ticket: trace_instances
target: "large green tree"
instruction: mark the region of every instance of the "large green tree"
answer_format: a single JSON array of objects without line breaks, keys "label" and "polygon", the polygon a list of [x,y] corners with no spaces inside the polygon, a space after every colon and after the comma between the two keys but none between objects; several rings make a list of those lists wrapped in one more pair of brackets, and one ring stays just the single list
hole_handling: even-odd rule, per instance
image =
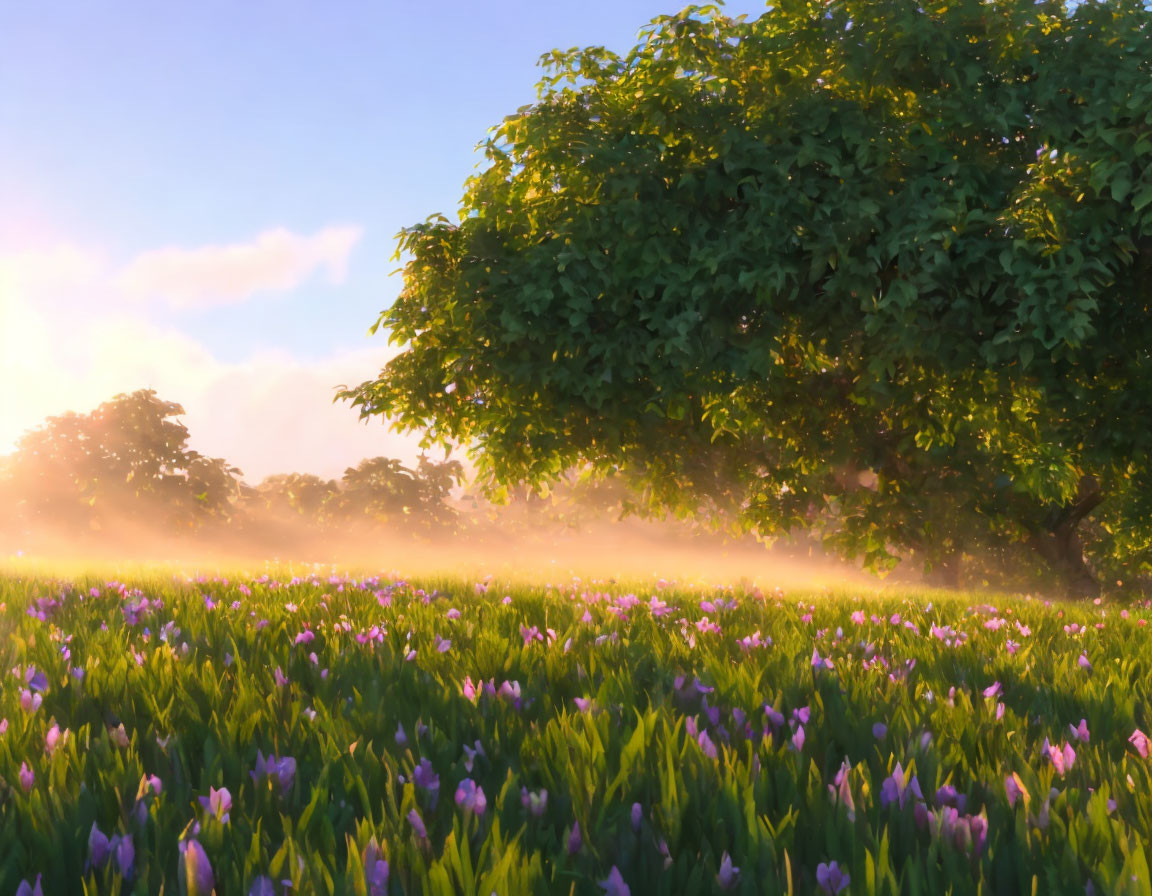
[{"label": "large green tree", "polygon": [[753,21],[698,7],[653,22],[624,56],[595,47],[549,54],[536,102],[504,120],[486,143],[487,165],[467,183],[457,220],[438,215],[402,232],[403,292],[378,321],[404,349],[376,378],[344,393],[367,415],[390,414],[434,443],[467,442],[486,483],[544,482],[581,463],[640,481],[651,504],[736,521],[766,534],[817,526],[833,544],[880,567],[908,555],[948,572],[964,554],[1028,551],[1078,592],[1094,590],[1101,573],[1127,578],[1148,569],[1152,554],[1152,356],[1152,13],[1142,1],[1084,2],[1072,8],[1045,0],[782,0]]}]

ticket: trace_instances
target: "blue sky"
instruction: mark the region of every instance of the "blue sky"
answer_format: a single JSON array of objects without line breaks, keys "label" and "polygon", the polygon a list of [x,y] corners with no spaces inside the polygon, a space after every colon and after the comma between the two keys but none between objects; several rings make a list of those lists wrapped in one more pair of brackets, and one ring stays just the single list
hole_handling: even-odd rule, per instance
[{"label": "blue sky", "polygon": [[[61,335],[65,329],[115,327],[130,333],[137,361],[156,343],[167,347],[142,367],[157,388],[170,382],[189,390],[189,427],[220,434],[218,454],[245,444],[196,402],[194,375],[167,376],[164,352],[236,384],[242,372],[270,357],[294,370],[371,376],[385,356],[386,339],[367,340],[366,329],[399,288],[391,259],[396,231],[436,211],[452,214],[488,128],[534,97],[538,56],[552,48],[600,44],[624,51],[646,21],[679,6],[652,0],[568,3],[493,2],[435,4],[197,1],[177,3],[4,4],[0,14],[0,281],[10,342],[15,328]],[[233,256],[200,250],[250,246],[272,232],[249,259],[303,253],[314,261],[295,267],[278,289],[236,289],[227,300],[153,301],[142,295],[168,275],[219,283],[210,265]],[[0,449],[44,413],[60,411],[66,395],[91,404],[97,384],[120,385],[105,356],[89,358],[83,345],[61,360],[46,401],[14,398],[11,383],[27,373],[9,363],[7,402],[0,402]],[[320,447],[297,459],[289,452],[247,465],[264,473],[288,463],[341,467],[367,446],[334,440],[327,455]],[[152,261],[137,301],[125,306],[114,287],[143,255]],[[726,4],[728,14],[760,13],[762,3]],[[270,379],[254,401],[275,399],[274,375],[260,368]],[[180,250],[180,260],[156,261],[158,250]],[[77,392],[67,393],[67,375],[77,376]],[[111,332],[107,354],[117,355]]]}]

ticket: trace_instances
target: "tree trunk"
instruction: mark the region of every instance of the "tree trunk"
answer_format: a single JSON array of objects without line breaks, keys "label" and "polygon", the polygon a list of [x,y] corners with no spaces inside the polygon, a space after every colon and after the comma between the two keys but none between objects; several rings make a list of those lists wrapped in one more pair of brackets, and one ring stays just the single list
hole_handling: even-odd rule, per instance
[{"label": "tree trunk", "polygon": [[926,584],[936,587],[955,590],[961,589],[963,582],[963,573],[962,552],[958,550],[953,550],[942,556],[925,575]]},{"label": "tree trunk", "polygon": [[1085,476],[1081,481],[1077,500],[1054,513],[1047,531],[1038,532],[1031,538],[1031,544],[1059,576],[1065,585],[1067,596],[1075,598],[1095,597],[1100,594],[1101,585],[1084,558],[1083,545],[1077,527],[1104,499],[1098,483],[1094,478]]}]

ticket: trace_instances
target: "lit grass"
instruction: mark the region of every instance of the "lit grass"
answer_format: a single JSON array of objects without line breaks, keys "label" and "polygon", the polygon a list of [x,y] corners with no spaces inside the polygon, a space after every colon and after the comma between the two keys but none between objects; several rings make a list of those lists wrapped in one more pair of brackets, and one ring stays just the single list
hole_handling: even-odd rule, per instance
[{"label": "lit grass", "polygon": [[[447,576],[406,584],[318,576],[290,586],[235,577],[188,582],[153,567],[116,589],[103,574],[66,585],[24,568],[0,579],[6,670],[0,706],[9,728],[0,738],[0,893],[42,874],[45,893],[177,892],[181,838],[202,843],[220,894],[245,893],[260,874],[292,882],[292,893],[367,893],[363,855],[373,838],[390,864],[390,893],[599,893],[614,866],[634,893],[715,893],[724,852],[740,872],[722,880],[738,893],[818,892],[817,868],[833,860],[852,877],[847,893],[1085,892],[1150,892],[1145,846],[1152,838],[1152,773],[1128,737],[1149,727],[1150,649],[1144,607],[1045,604],[1039,600],[935,593],[775,592],[633,583],[479,584]],[[133,837],[132,877],[122,882],[114,859],[88,870],[92,824],[105,834]],[[882,806],[884,783],[898,763],[916,777],[922,797]],[[289,789],[251,775],[258,753],[297,760]],[[42,704],[31,714],[20,706],[29,665],[47,674]],[[467,778],[483,789],[488,805],[479,816],[456,805],[455,790]],[[199,807],[210,788],[228,788],[233,802],[227,824]],[[1076,757],[1061,775],[1042,744],[1071,742]],[[439,801],[412,780],[422,758],[440,779]],[[539,816],[522,804],[522,790],[549,795]],[[1010,806],[1004,780],[1015,773],[1027,794]],[[53,722],[69,731],[49,757],[44,744]],[[158,776],[163,791],[136,799],[144,776]],[[1084,744],[1068,730],[1083,718],[1091,737]],[[955,801],[945,784],[965,800],[953,819],[944,803]],[[757,631],[771,646],[740,646]],[[20,774],[24,762],[35,777],[26,793]],[[844,766],[847,784],[829,791]],[[481,693],[465,697],[466,677]]]}]

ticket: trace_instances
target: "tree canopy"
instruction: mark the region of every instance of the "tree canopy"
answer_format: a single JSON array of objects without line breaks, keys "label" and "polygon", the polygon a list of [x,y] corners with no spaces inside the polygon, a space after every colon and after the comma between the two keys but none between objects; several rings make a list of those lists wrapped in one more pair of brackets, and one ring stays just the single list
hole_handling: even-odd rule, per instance
[{"label": "tree canopy", "polygon": [[219,458],[209,458],[187,447],[188,429],[176,419],[185,412],[181,405],[160,399],[153,390],[118,395],[88,413],[70,412],[50,419],[18,440],[17,451],[6,460],[5,475],[16,511],[34,523],[97,528],[110,518],[135,515],[152,520],[160,518],[177,527],[188,527],[207,517],[225,518],[237,493],[240,471]]},{"label": "tree canopy", "polygon": [[1046,0],[785,0],[752,21],[703,6],[655,20],[623,56],[597,47],[548,53],[536,102],[503,120],[485,144],[486,166],[467,183],[456,221],[439,214],[401,232],[404,287],[378,321],[404,349],[374,379],[344,393],[366,415],[391,414],[402,427],[427,430],[427,444],[466,442],[487,484],[548,482],[580,463],[639,481],[651,506],[723,519],[768,535],[817,526],[835,546],[883,567],[908,554],[941,568],[976,550],[1030,551],[1079,591],[1094,588],[1098,575],[1128,577],[1148,569],[1152,555],[1152,143],[1152,13],[1141,1],[1085,2],[1071,8]]}]

